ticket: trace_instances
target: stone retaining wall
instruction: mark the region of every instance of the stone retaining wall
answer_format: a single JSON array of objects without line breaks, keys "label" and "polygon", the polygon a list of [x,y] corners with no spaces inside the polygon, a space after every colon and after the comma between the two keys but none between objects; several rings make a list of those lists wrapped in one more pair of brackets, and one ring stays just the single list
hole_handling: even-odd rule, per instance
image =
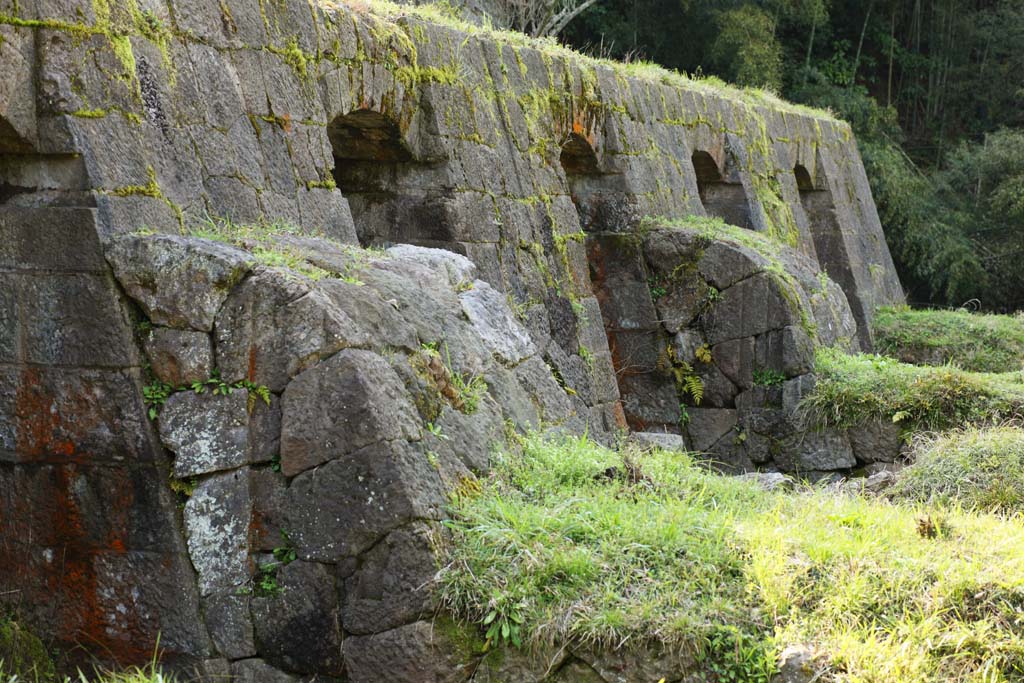
[{"label": "stone retaining wall", "polygon": [[[0,1],[0,453],[0,601],[79,661],[94,653],[126,664],[147,659],[159,638],[169,663],[242,680],[286,680],[298,673],[371,680],[376,653],[425,652],[423,642],[395,638],[422,632],[429,607],[418,591],[447,488],[486,470],[489,447],[507,429],[556,428],[606,438],[623,427],[675,431],[737,467],[782,465],[779,452],[759,448],[751,415],[779,398],[752,385],[755,364],[784,374],[781,403],[808,377],[807,342],[870,345],[868,320],[875,306],[902,298],[849,126],[764,96],[586,59],[549,44],[432,21],[404,8],[290,0]],[[713,248],[696,255],[685,230],[648,231],[650,215],[675,220],[719,215],[793,250],[781,261],[796,289],[766,276],[774,267],[737,246],[721,246],[730,287],[710,276]],[[632,343],[614,306],[635,302],[611,284],[617,276],[647,289],[638,331],[648,335],[647,356],[674,348],[658,382],[623,372],[622,351]],[[693,366],[704,381],[707,402],[686,408],[691,421],[680,426],[679,362],[707,343],[713,362]],[[276,243],[225,245],[184,236],[223,229],[255,224]],[[272,577],[278,587],[301,587],[297,601],[255,592],[278,548],[298,555]],[[327,277],[311,281],[268,267],[266,256],[281,251]],[[488,399],[469,415],[455,378],[484,381]],[[445,248],[469,261],[399,246],[386,258],[354,249],[400,244]],[[702,281],[720,291],[721,300],[699,311],[691,299]],[[838,324],[834,337],[807,336],[807,316]],[[778,317],[748,329],[747,301]],[[648,283],[693,266],[700,278],[673,278],[673,287]],[[313,650],[292,640],[311,631],[320,634]],[[745,258],[762,270],[739,279]],[[741,456],[726,447],[747,433]],[[352,486],[375,481],[372,495]],[[796,309],[777,301],[796,293]]]}]

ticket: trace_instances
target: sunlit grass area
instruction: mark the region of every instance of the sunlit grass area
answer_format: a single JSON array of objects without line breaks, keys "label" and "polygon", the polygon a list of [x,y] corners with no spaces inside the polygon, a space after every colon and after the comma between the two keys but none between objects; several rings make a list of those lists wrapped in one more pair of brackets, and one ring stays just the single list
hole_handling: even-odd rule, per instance
[{"label": "sunlit grass area", "polygon": [[950,365],[934,367],[910,365],[884,356],[860,354],[850,355],[831,349],[822,349],[817,352],[816,369],[818,380],[815,390],[804,402],[804,409],[817,421],[842,427],[866,423],[872,420],[890,420],[913,428],[931,430],[975,424],[993,424],[1018,417],[1024,412],[1024,372],[989,373],[969,372]]},{"label": "sunlit grass area", "polygon": [[961,505],[968,508],[1012,514],[1024,512],[1024,430],[1017,426],[1004,425],[988,428],[955,430],[940,434],[926,434],[918,437],[912,450],[913,464],[902,471],[892,495],[898,498],[930,504]]},{"label": "sunlit grass area", "polygon": [[916,310],[903,308],[880,308],[873,322],[876,346],[879,353],[910,363],[934,365],[951,364],[969,371],[986,372],[1003,372],[1019,370],[1024,366],[1024,316],[971,313],[963,310]]},{"label": "sunlit grass area", "polygon": [[656,641],[686,649],[721,680],[768,681],[781,648],[798,643],[818,651],[830,681],[1019,681],[1024,674],[1024,526],[1019,519],[966,511],[958,506],[924,507],[811,489],[788,493],[764,491],[752,482],[713,474],[680,453],[615,452],[582,439],[550,440],[531,435],[517,452],[500,457],[493,477],[479,490],[467,489],[453,499],[453,542],[442,577],[444,600],[456,615],[478,626],[494,645],[566,642],[629,648]]}]

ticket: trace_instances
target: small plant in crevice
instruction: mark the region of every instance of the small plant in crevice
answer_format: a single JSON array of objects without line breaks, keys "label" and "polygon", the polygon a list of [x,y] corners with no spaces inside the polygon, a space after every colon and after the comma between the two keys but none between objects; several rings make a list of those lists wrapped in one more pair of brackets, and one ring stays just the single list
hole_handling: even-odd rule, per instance
[{"label": "small plant in crevice", "polygon": [[262,400],[267,406],[271,403],[270,391],[267,386],[257,384],[248,380],[242,380],[229,384],[220,379],[219,371],[215,370],[207,380],[196,381],[189,384],[176,386],[157,380],[143,387],[143,400],[147,408],[148,417],[153,421],[157,418],[162,407],[171,394],[184,391],[191,391],[197,394],[202,394],[208,391],[214,395],[225,396],[230,395],[234,389],[246,389],[250,398],[248,406],[251,411],[257,400]]},{"label": "small plant in crevice", "polygon": [[441,468],[439,456],[433,451],[426,451],[426,457],[429,464],[436,470],[440,470]]},{"label": "small plant in crevice", "polygon": [[443,433],[441,426],[432,422],[427,422],[425,426],[428,432],[437,438],[441,440],[448,440],[449,437]]},{"label": "small plant in crevice", "polygon": [[487,389],[487,384],[482,376],[456,372],[452,367],[450,351],[446,343],[444,345],[444,361],[439,350],[440,342],[423,343],[419,352],[413,361],[420,375],[432,383],[439,393],[456,409],[466,414],[474,413]]},{"label": "small plant in crevice", "polygon": [[699,406],[704,396],[704,382],[689,362],[680,358],[674,345],[669,343],[659,361],[663,370],[667,371],[672,376],[681,404],[688,398],[693,401],[694,405]]},{"label": "small plant in crevice", "polygon": [[198,484],[198,480],[196,477],[184,478],[178,478],[171,476],[169,479],[169,488],[175,495],[178,501],[179,507],[184,507],[188,500],[193,495]]},{"label": "small plant in crevice", "polygon": [[158,416],[161,408],[175,388],[171,385],[161,381],[155,381],[143,387],[143,401],[147,408],[148,419],[155,420]]},{"label": "small plant in crevice", "polygon": [[283,544],[272,550],[273,561],[258,564],[256,572],[247,586],[239,589],[237,594],[252,595],[259,597],[271,597],[279,595],[285,591],[278,581],[278,572],[280,568],[289,564],[297,559],[297,553],[289,536],[284,530],[280,530]]},{"label": "small plant in crevice", "polygon": [[651,298],[656,301],[666,296],[667,294],[667,288],[665,280],[653,277],[648,277],[648,287]]},{"label": "small plant in crevice", "polygon": [[276,453],[272,458],[270,467],[272,471],[280,473],[281,471],[281,458],[280,453]]},{"label": "small plant in crevice", "polygon": [[592,371],[594,367],[594,357],[592,352],[585,345],[581,344],[578,349],[578,353],[580,357],[588,366]]},{"label": "small plant in crevice", "polygon": [[712,352],[707,344],[703,344],[695,350],[695,356],[698,361],[702,363],[709,364],[713,362]]},{"label": "small plant in crevice", "polygon": [[290,536],[283,530],[278,530],[284,544],[274,548],[272,552],[273,556],[282,566],[289,564],[297,559],[297,554]]},{"label": "small plant in crevice", "polygon": [[753,370],[753,383],[755,386],[770,387],[781,385],[786,379],[785,374],[777,370],[769,368],[761,368]]}]

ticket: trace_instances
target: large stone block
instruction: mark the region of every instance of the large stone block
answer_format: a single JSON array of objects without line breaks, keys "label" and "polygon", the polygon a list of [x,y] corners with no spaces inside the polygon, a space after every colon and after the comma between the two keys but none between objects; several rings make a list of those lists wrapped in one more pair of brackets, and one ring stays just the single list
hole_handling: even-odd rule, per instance
[{"label": "large stone block", "polygon": [[135,355],[129,332],[127,315],[120,304],[114,284],[108,276],[81,273],[69,274],[41,273],[21,276],[17,282],[20,296],[22,351],[28,362],[43,365],[97,366],[120,367],[134,364]]},{"label": "large stone block", "polygon": [[834,429],[822,429],[804,432],[785,438],[780,444],[778,453],[774,458],[777,465],[783,472],[808,473],[848,469],[856,465],[853,449],[845,433]]},{"label": "large stone block", "polygon": [[357,567],[353,574],[346,578],[342,612],[343,625],[347,633],[366,634],[384,631],[412,622],[427,615],[434,601],[434,581],[438,568],[434,548],[441,540],[440,526],[419,522],[395,530],[359,558]]},{"label": "large stone block", "polygon": [[373,352],[351,349],[340,352],[298,376],[290,383],[283,396],[281,455],[282,472],[290,476],[334,459],[342,458],[364,447],[383,441],[418,438],[420,431],[418,414],[403,383],[384,359]]},{"label": "large stone block", "polygon": [[325,565],[298,560],[269,570],[275,572],[276,590],[273,594],[253,597],[252,607],[256,646],[261,656],[269,663],[281,669],[307,674],[318,674],[324,676],[339,676],[343,675],[342,638],[336,582],[332,569]]},{"label": "large stone block", "polygon": [[487,348],[503,363],[514,365],[537,352],[526,331],[513,316],[503,295],[482,280],[477,280],[468,291],[463,292],[460,296],[463,311]]},{"label": "large stone block", "polygon": [[286,272],[269,269],[261,269],[236,289],[226,300],[217,318],[215,334],[217,364],[224,379],[230,382],[245,379],[269,387],[271,391],[281,391],[293,376],[343,348],[366,345],[369,339],[365,331],[323,293]]},{"label": "large stone block", "polygon": [[213,351],[209,335],[205,333],[192,330],[179,330],[158,327],[151,330],[143,340],[143,346],[150,363],[150,369],[159,380],[174,386],[186,385],[210,379],[213,369]]},{"label": "large stone block", "polygon": [[81,462],[152,461],[153,453],[137,374],[127,371],[105,370],[82,370],[30,366],[6,371],[7,391],[0,390],[0,401],[8,402],[0,425],[0,447],[13,441],[13,453],[6,456],[22,461],[50,461],[62,463],[72,459]]},{"label": "large stone block", "polygon": [[228,395],[216,394],[208,388],[204,393],[185,391],[174,393],[167,400],[159,415],[159,433],[164,444],[175,453],[174,472],[175,477],[186,477],[235,468],[248,464],[270,460],[276,452],[279,441],[280,407],[275,396],[268,406],[262,399],[244,389],[234,389]]},{"label": "large stone block", "polygon": [[252,508],[248,474],[244,469],[214,475],[200,482],[185,506],[183,516],[189,553],[197,574],[200,593],[205,596],[217,592],[236,592],[248,583],[252,569],[248,551],[248,542],[251,522]]},{"label": "large stone block", "polygon": [[459,683],[467,680],[472,672],[472,663],[466,653],[452,643],[441,630],[428,621],[419,621],[408,625],[373,635],[348,637],[344,644],[344,656],[350,680],[366,683]]},{"label": "large stone block", "polygon": [[299,475],[292,482],[288,492],[288,531],[301,557],[315,561],[331,562],[361,554],[392,530],[417,519],[439,519],[446,497],[438,473],[420,448],[402,441],[376,443]]},{"label": "large stone block", "polygon": [[108,248],[106,256],[117,278],[128,294],[139,303],[152,322],[171,327],[209,331],[213,328],[214,318],[230,291],[247,273],[254,259],[247,252],[208,240],[167,235],[125,235],[115,239]]}]

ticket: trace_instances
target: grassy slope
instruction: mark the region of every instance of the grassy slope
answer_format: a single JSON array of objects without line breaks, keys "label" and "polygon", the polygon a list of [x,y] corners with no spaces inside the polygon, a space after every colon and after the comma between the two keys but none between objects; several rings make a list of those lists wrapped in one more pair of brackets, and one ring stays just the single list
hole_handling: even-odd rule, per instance
[{"label": "grassy slope", "polygon": [[883,308],[878,311],[873,324],[878,352],[910,363],[936,365],[950,363],[967,370],[981,372],[1002,372],[1020,370],[1024,364],[1024,316],[973,314],[965,311],[921,310]]},{"label": "grassy slope", "polygon": [[973,373],[951,366],[930,367],[905,364],[887,357],[861,354],[849,355],[829,349],[821,349],[817,355],[818,381],[814,392],[804,400],[804,409],[819,422],[845,427],[880,419],[891,420],[916,429],[941,429],[972,424],[990,424],[1021,416],[1024,411],[1024,372],[992,373]]},{"label": "grassy slope", "polygon": [[[582,440],[551,442],[530,436],[521,455],[506,455],[483,490],[454,499],[454,546],[443,579],[443,595],[457,615],[490,628],[493,638],[588,642],[619,645],[655,640],[688,649],[723,680],[766,681],[778,650],[789,644],[811,644],[822,652],[837,680],[876,682],[1018,680],[1024,675],[1024,526],[1018,521],[954,510],[927,513],[911,507],[814,490],[793,494],[764,492],[747,481],[710,474],[676,452],[632,456],[644,475],[638,483],[602,475],[610,467],[627,470],[620,455]],[[920,520],[928,514],[937,536],[921,535]]]},{"label": "grassy slope", "polygon": [[956,504],[970,508],[1008,513],[1024,513],[1024,429],[1012,426],[998,426],[989,428],[955,430],[941,434],[928,434],[920,436],[915,442],[911,455],[914,463],[902,471],[891,494],[898,498],[926,503],[947,505]]}]

